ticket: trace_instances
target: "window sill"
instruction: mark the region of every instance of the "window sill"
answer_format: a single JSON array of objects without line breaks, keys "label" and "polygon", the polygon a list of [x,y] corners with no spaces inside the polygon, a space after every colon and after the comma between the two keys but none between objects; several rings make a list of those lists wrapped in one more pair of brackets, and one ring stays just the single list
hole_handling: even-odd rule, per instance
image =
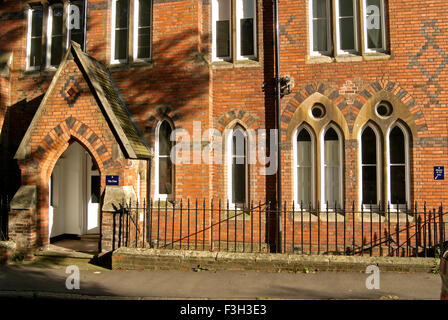
[{"label": "window sill", "polygon": [[372,53],[365,53],[362,55],[349,54],[345,55],[339,55],[334,57],[326,56],[307,56],[305,63],[308,64],[320,64],[324,63],[343,62],[349,62],[372,61],[378,61],[389,60],[392,58],[392,54],[378,52],[374,52]]},{"label": "window sill", "polygon": [[39,70],[25,70],[21,72],[20,77],[47,77],[54,76],[57,70],[57,68],[47,68],[49,69]]},{"label": "window sill", "polygon": [[153,59],[148,61],[139,61],[123,63],[116,63],[107,65],[110,71],[123,71],[127,70],[144,69],[151,69],[154,67],[154,63]]},{"label": "window sill", "polygon": [[256,67],[261,67],[261,63],[257,60],[238,60],[236,61],[213,61],[211,64],[212,68],[215,69],[235,68]]}]

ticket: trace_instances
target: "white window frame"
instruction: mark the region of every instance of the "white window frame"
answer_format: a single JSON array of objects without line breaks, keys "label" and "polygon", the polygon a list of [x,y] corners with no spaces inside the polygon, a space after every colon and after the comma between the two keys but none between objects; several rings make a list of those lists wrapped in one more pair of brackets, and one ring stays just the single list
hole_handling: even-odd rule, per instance
[{"label": "white window frame", "polygon": [[[391,177],[390,170],[391,166],[390,157],[390,134],[395,127],[398,127],[402,132],[404,137],[405,157],[405,183],[406,203],[406,207],[410,209],[410,167],[409,163],[410,155],[409,145],[410,135],[407,128],[401,123],[398,121],[391,125],[387,133],[386,143],[387,165],[387,191],[389,202],[391,202]],[[393,203],[390,203],[390,209],[397,211],[397,204]],[[399,211],[404,211],[407,209],[403,207],[402,203],[399,207]]]},{"label": "white window frame", "polygon": [[229,0],[229,4],[230,6],[229,10],[230,14],[229,23],[230,45],[229,56],[227,57],[217,57],[217,44],[216,46],[217,37],[216,22],[218,21],[219,15],[218,17],[219,5],[219,0],[212,0],[212,56],[212,60],[215,61],[227,61],[231,59],[232,55],[232,45],[233,41],[232,32],[232,0]]},{"label": "white window frame", "polygon": [[[297,128],[293,137],[293,174],[294,196],[295,206],[294,206],[296,210],[308,209],[314,209],[315,199],[315,178],[316,174],[315,157],[315,142],[316,140],[315,135],[312,129],[306,125],[302,125]],[[311,208],[309,208],[309,203],[304,203],[302,207],[298,198],[299,197],[298,186],[298,164],[297,153],[298,149],[297,142],[297,138],[299,134],[302,130],[306,130],[311,138],[311,180],[310,184],[311,192]]]},{"label": "white window frame", "polygon": [[362,17],[364,22],[363,25],[364,31],[363,29],[364,37],[364,51],[367,53],[373,53],[378,52],[382,53],[386,52],[387,49],[386,34],[387,33],[385,20],[385,7],[384,0],[380,0],[380,4],[381,6],[380,10],[381,18],[382,36],[383,48],[373,49],[368,48],[367,22],[366,20],[367,18],[367,0],[362,0],[363,6],[363,17]]},{"label": "white window frame", "polygon": [[354,30],[355,48],[352,50],[342,50],[341,48],[340,27],[339,4],[340,0],[335,0],[335,8],[334,13],[336,24],[335,22],[336,27],[337,55],[355,54],[359,54],[359,30],[358,32],[359,26],[359,19],[358,0],[353,0],[354,24]]},{"label": "white window frame", "polygon": [[172,193],[170,194],[160,194],[159,185],[159,163],[160,153],[159,155],[160,150],[159,148],[160,128],[163,122],[167,122],[170,126],[172,131],[174,130],[173,126],[171,122],[165,119],[160,121],[159,121],[156,128],[155,150],[155,177],[154,181],[155,181],[154,199],[156,200],[165,201],[169,200],[173,197],[174,193],[174,172],[173,167],[174,163],[172,162],[172,170],[171,174],[172,182]]},{"label": "white window frame", "polygon": [[[321,199],[321,210],[327,210],[325,191],[326,184],[325,177],[325,134],[330,128],[334,129],[338,136],[339,144],[339,154],[340,158],[339,173],[339,178],[341,185],[339,196],[339,205],[341,208],[343,204],[344,182],[344,138],[342,133],[340,129],[334,124],[330,122],[321,133],[320,142],[320,167]],[[328,203],[328,210],[333,212],[334,203]]]},{"label": "white window frame", "polygon": [[[41,66],[40,65],[36,66],[31,66],[30,64],[31,50],[31,41],[32,21],[33,11],[38,9],[39,8],[36,8],[30,7],[27,12],[28,16],[27,19],[28,24],[27,29],[27,38],[26,59],[26,69],[27,71],[31,71],[40,70]],[[39,9],[42,10],[42,15],[44,9],[41,5]],[[41,38],[45,36],[42,32]],[[43,57],[41,55],[41,65],[42,63],[42,59]],[[44,23],[44,20],[41,22]],[[43,33],[43,29],[42,27],[42,31]]]},{"label": "white window frame", "polygon": [[[111,52],[110,50],[111,58],[111,64],[116,64],[125,63],[128,61],[129,57],[129,50],[127,50],[127,57],[124,59],[116,59],[115,56],[115,49],[116,41],[115,43],[116,21],[116,9],[117,1],[119,0],[112,0],[111,21]],[[130,0],[128,0],[128,24],[127,28],[128,32],[128,41],[129,39],[129,22],[130,24],[129,18]],[[128,47],[128,43],[126,43],[126,48]]]},{"label": "white window frame", "polygon": [[[249,0],[253,2],[254,14],[253,19],[253,23],[254,29],[253,27],[254,54],[245,56],[241,55],[241,40],[240,36],[241,34],[241,30],[240,19],[243,19],[242,12],[242,6],[243,0],[236,0],[236,11],[235,15],[236,23],[236,50],[237,60],[246,60],[255,59],[257,56],[257,4],[256,0]],[[230,23],[231,27],[232,30],[232,23]],[[232,40],[231,43],[232,46]]]},{"label": "white window frame", "polygon": [[331,6],[330,1],[332,0],[326,0],[327,8],[327,46],[328,50],[326,51],[315,51],[313,50],[314,46],[314,27],[313,20],[314,22],[313,15],[313,2],[316,0],[310,0],[309,3],[309,23],[310,55],[313,56],[323,56],[323,55],[327,56],[331,54],[331,45],[332,41],[331,40],[332,36],[331,17]]},{"label": "white window frame", "polygon": [[[63,4],[61,3],[57,3],[50,5],[48,8],[47,31],[47,36],[46,57],[46,62],[45,64],[46,68],[56,68],[59,66],[57,65],[52,65],[51,62],[52,39],[53,28],[53,11],[55,7],[59,7],[63,10]],[[61,35],[63,39],[64,30],[62,30],[62,34]],[[64,20],[62,23],[62,28],[64,25]],[[61,55],[61,59],[62,61],[62,57]],[[61,50],[63,49],[62,47]]]},{"label": "white window frame", "polygon": [[150,53],[148,58],[138,58],[138,45],[139,39],[138,35],[139,25],[139,19],[140,1],[142,0],[135,0],[134,5],[133,28],[133,60],[136,62],[146,62],[151,61],[152,53],[152,38],[153,20],[152,22],[153,14],[153,1],[151,0],[151,7],[150,28],[151,35],[150,40]]},{"label": "white window frame", "polygon": [[232,209],[240,209],[234,201],[232,196],[233,192],[233,177],[232,173],[233,161],[233,133],[236,127],[241,127],[241,131],[243,132],[245,139],[245,173],[245,180],[246,184],[245,193],[245,206],[247,207],[249,199],[249,194],[248,190],[249,186],[249,175],[248,154],[249,136],[246,128],[238,123],[229,130],[228,131],[226,140],[227,164],[227,179],[228,197],[229,207]]},{"label": "white window frame", "polygon": [[[381,137],[379,130],[373,125],[368,123],[364,127],[360,132],[358,139],[359,151],[358,165],[359,171],[358,170],[359,178],[359,203],[360,209],[368,210],[373,209],[378,209],[378,204],[382,202],[382,195],[381,191],[382,181],[382,152],[381,141],[380,137]],[[372,129],[375,135],[376,141],[376,152],[377,160],[376,158],[377,184],[377,203],[371,205],[369,204],[363,204],[363,172],[362,153],[363,149],[362,138],[364,131],[368,128]]]}]

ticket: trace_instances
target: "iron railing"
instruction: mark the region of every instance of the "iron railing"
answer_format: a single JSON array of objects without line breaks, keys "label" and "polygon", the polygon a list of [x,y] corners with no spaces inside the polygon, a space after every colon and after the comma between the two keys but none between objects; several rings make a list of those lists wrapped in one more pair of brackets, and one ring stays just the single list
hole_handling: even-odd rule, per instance
[{"label": "iron railing", "polygon": [[[282,247],[281,253],[352,255],[426,257],[434,257],[446,249],[446,215],[443,211],[443,205],[436,209],[428,209],[425,204],[420,208],[417,203],[410,209],[404,205],[383,207],[372,205],[356,210],[353,202],[350,207],[325,205],[325,209],[285,203],[280,208],[270,203],[252,203],[248,206],[232,207],[228,202],[199,200],[181,200],[177,202],[163,201],[151,201],[149,205],[132,203],[123,203],[120,209],[113,216],[113,231],[112,244],[113,250],[122,246],[135,247],[147,247],[163,249],[176,249],[245,252],[276,252],[276,248]],[[278,214],[282,214],[282,242],[280,247],[276,242],[278,229],[277,221]]]}]

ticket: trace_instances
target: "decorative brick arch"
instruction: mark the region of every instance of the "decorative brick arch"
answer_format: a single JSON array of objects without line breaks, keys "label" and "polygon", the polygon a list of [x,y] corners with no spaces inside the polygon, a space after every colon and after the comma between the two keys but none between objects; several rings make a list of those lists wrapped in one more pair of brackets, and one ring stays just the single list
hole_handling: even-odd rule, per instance
[{"label": "decorative brick arch", "polygon": [[215,128],[221,132],[228,128],[237,122],[243,125],[246,129],[250,129],[255,130],[259,129],[259,125],[257,121],[256,122],[256,117],[252,115],[247,111],[240,109],[233,109],[224,113],[216,119],[214,124]]},{"label": "decorative brick arch", "polygon": [[407,108],[412,116],[417,132],[423,132],[428,130],[425,118],[420,105],[416,101],[407,91],[396,82],[384,79],[373,82],[362,90],[356,97],[354,100],[353,107],[357,109],[357,115],[369,100],[379,95],[383,92],[389,95],[393,99],[397,99],[401,104],[403,106]]}]

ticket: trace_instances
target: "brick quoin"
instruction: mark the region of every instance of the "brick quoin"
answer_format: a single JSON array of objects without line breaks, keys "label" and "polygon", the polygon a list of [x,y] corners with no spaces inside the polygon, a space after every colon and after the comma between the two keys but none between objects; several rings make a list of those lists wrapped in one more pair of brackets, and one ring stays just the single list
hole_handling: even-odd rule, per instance
[{"label": "brick quoin", "polygon": [[[292,92],[281,99],[282,197],[290,207],[294,198],[293,156],[292,139],[295,129],[304,123],[320,129],[333,122],[343,131],[343,200],[348,208],[360,209],[359,132],[369,121],[377,121],[380,128],[390,126],[389,121],[370,117],[369,108],[370,104],[385,97],[393,103],[395,121],[400,121],[409,131],[410,204],[438,208],[442,202],[448,203],[447,180],[433,180],[433,166],[448,166],[448,129],[447,94],[448,28],[446,3],[442,0],[389,0],[386,7],[387,53],[378,58],[320,63],[309,58],[309,1],[279,1],[281,76],[289,76],[292,81]],[[107,66],[146,144],[154,151],[157,124],[164,119],[169,119],[175,127],[185,129],[193,138],[193,121],[200,121],[202,132],[213,127],[223,133],[237,123],[248,129],[275,129],[274,46],[273,1],[257,0],[257,59],[243,62],[212,62],[212,1],[192,0],[153,0],[152,57],[150,62],[110,65],[111,39],[111,0],[88,0],[87,11],[86,53]],[[155,187],[155,160],[151,164],[152,172],[146,172],[146,163],[128,159],[118,151],[121,147],[97,103],[96,99],[74,61],[69,61],[36,123],[27,145],[30,157],[18,162],[13,158],[55,74],[56,70],[26,71],[27,23],[27,1],[4,0],[0,6],[0,53],[12,53],[12,59],[7,71],[0,73],[0,116],[1,166],[0,193],[12,197],[21,185],[36,184],[40,190],[37,208],[39,223],[37,230],[39,244],[48,244],[48,180],[59,157],[73,141],[80,143],[95,161],[101,174],[101,191],[104,196],[106,175],[120,175],[120,185],[136,187],[138,171],[151,179],[148,186],[153,198]],[[227,168],[224,149],[222,164],[181,164],[175,166],[173,187],[176,201],[191,199],[221,199],[224,204],[227,198]],[[276,200],[276,177],[259,175],[260,164],[249,165],[248,200],[256,203]],[[324,101],[327,111],[336,116],[308,124],[302,110],[311,106],[314,100]],[[80,95],[71,105],[61,94],[66,83],[77,83]],[[105,229],[109,230],[104,242],[107,247],[111,246],[111,216],[103,218]],[[381,181],[382,200],[386,199],[386,182]],[[142,200],[146,198],[146,180],[141,185]],[[287,228],[292,228],[293,217],[286,220]]]}]

